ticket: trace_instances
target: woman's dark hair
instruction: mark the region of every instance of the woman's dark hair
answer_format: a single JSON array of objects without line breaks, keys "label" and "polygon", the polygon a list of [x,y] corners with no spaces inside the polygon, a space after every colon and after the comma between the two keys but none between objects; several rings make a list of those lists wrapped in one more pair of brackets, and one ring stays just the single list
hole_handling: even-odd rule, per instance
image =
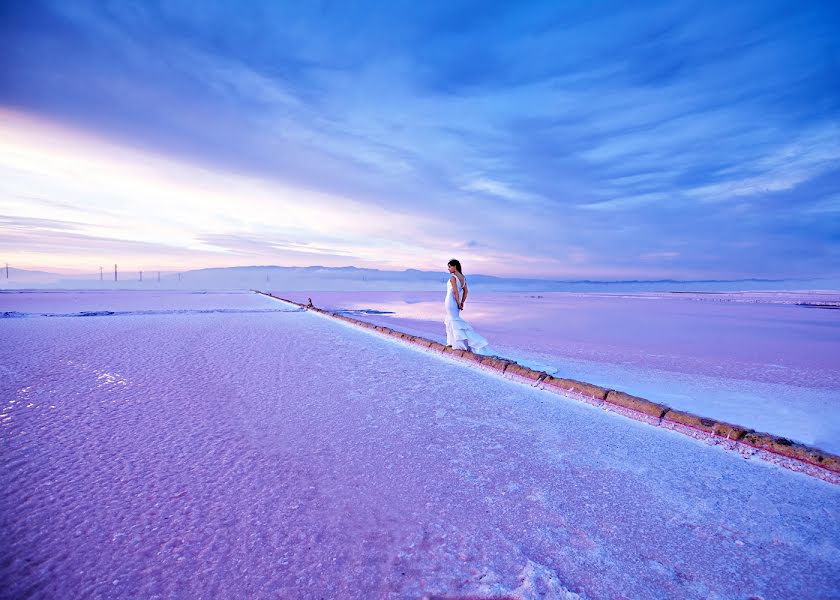
[{"label": "woman's dark hair", "polygon": [[462,274],[462,270],[461,263],[456,259],[451,259],[448,263],[449,266],[455,266],[458,272]]}]

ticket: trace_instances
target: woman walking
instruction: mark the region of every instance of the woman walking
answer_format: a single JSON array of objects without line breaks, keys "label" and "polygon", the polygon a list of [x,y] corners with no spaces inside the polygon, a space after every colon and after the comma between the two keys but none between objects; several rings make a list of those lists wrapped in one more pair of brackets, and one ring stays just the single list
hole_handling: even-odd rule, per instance
[{"label": "woman walking", "polygon": [[448,270],[451,275],[446,285],[445,309],[446,345],[456,349],[468,350],[478,354],[489,354],[489,349],[487,340],[476,332],[468,323],[460,317],[468,294],[468,288],[466,280],[462,272],[460,261],[453,259],[448,262]]}]

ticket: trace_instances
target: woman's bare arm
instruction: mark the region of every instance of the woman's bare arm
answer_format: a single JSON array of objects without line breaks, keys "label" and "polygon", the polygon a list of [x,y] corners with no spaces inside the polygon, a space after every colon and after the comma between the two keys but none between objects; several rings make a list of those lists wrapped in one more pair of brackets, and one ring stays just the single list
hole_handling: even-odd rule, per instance
[{"label": "woman's bare arm", "polygon": [[465,303],[468,295],[468,288],[466,284],[466,282],[464,282],[463,292],[463,296],[459,305],[462,310]]},{"label": "woman's bare arm", "polygon": [[456,300],[456,304],[460,306],[460,298],[458,290],[457,279],[454,274],[450,279],[450,283],[453,289],[454,295]]}]

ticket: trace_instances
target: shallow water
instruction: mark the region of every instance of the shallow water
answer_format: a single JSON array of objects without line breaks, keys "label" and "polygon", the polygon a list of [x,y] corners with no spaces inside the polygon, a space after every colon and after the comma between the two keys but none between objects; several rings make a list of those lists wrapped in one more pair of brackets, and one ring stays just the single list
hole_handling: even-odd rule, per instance
[{"label": "shallow water", "polygon": [[[840,304],[839,292],[641,293],[637,294],[567,293],[500,293],[475,291],[470,295],[463,316],[485,337],[499,354],[541,370],[646,397],[674,407],[769,432],[840,453],[840,310],[829,307]],[[377,310],[387,314],[356,313],[356,317],[444,342],[443,292],[322,292],[311,294],[317,307],[352,311]],[[306,302],[307,294],[287,292],[289,299]]]}]

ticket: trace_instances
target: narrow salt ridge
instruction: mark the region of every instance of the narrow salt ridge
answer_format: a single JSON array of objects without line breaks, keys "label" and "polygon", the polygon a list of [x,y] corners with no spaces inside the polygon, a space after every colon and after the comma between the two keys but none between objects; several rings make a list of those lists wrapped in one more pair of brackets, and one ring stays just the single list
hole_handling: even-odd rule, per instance
[{"label": "narrow salt ridge", "polygon": [[[312,312],[253,312],[138,315],[130,319],[0,319],[0,429],[3,441],[0,498],[5,543],[0,548],[0,574],[9,597],[477,598],[818,598],[836,595],[840,562],[840,487],[530,388],[406,346]],[[277,300],[242,296],[243,308],[270,308]],[[137,298],[113,297],[107,310],[135,308]],[[70,308],[57,297],[54,312]]]}]

